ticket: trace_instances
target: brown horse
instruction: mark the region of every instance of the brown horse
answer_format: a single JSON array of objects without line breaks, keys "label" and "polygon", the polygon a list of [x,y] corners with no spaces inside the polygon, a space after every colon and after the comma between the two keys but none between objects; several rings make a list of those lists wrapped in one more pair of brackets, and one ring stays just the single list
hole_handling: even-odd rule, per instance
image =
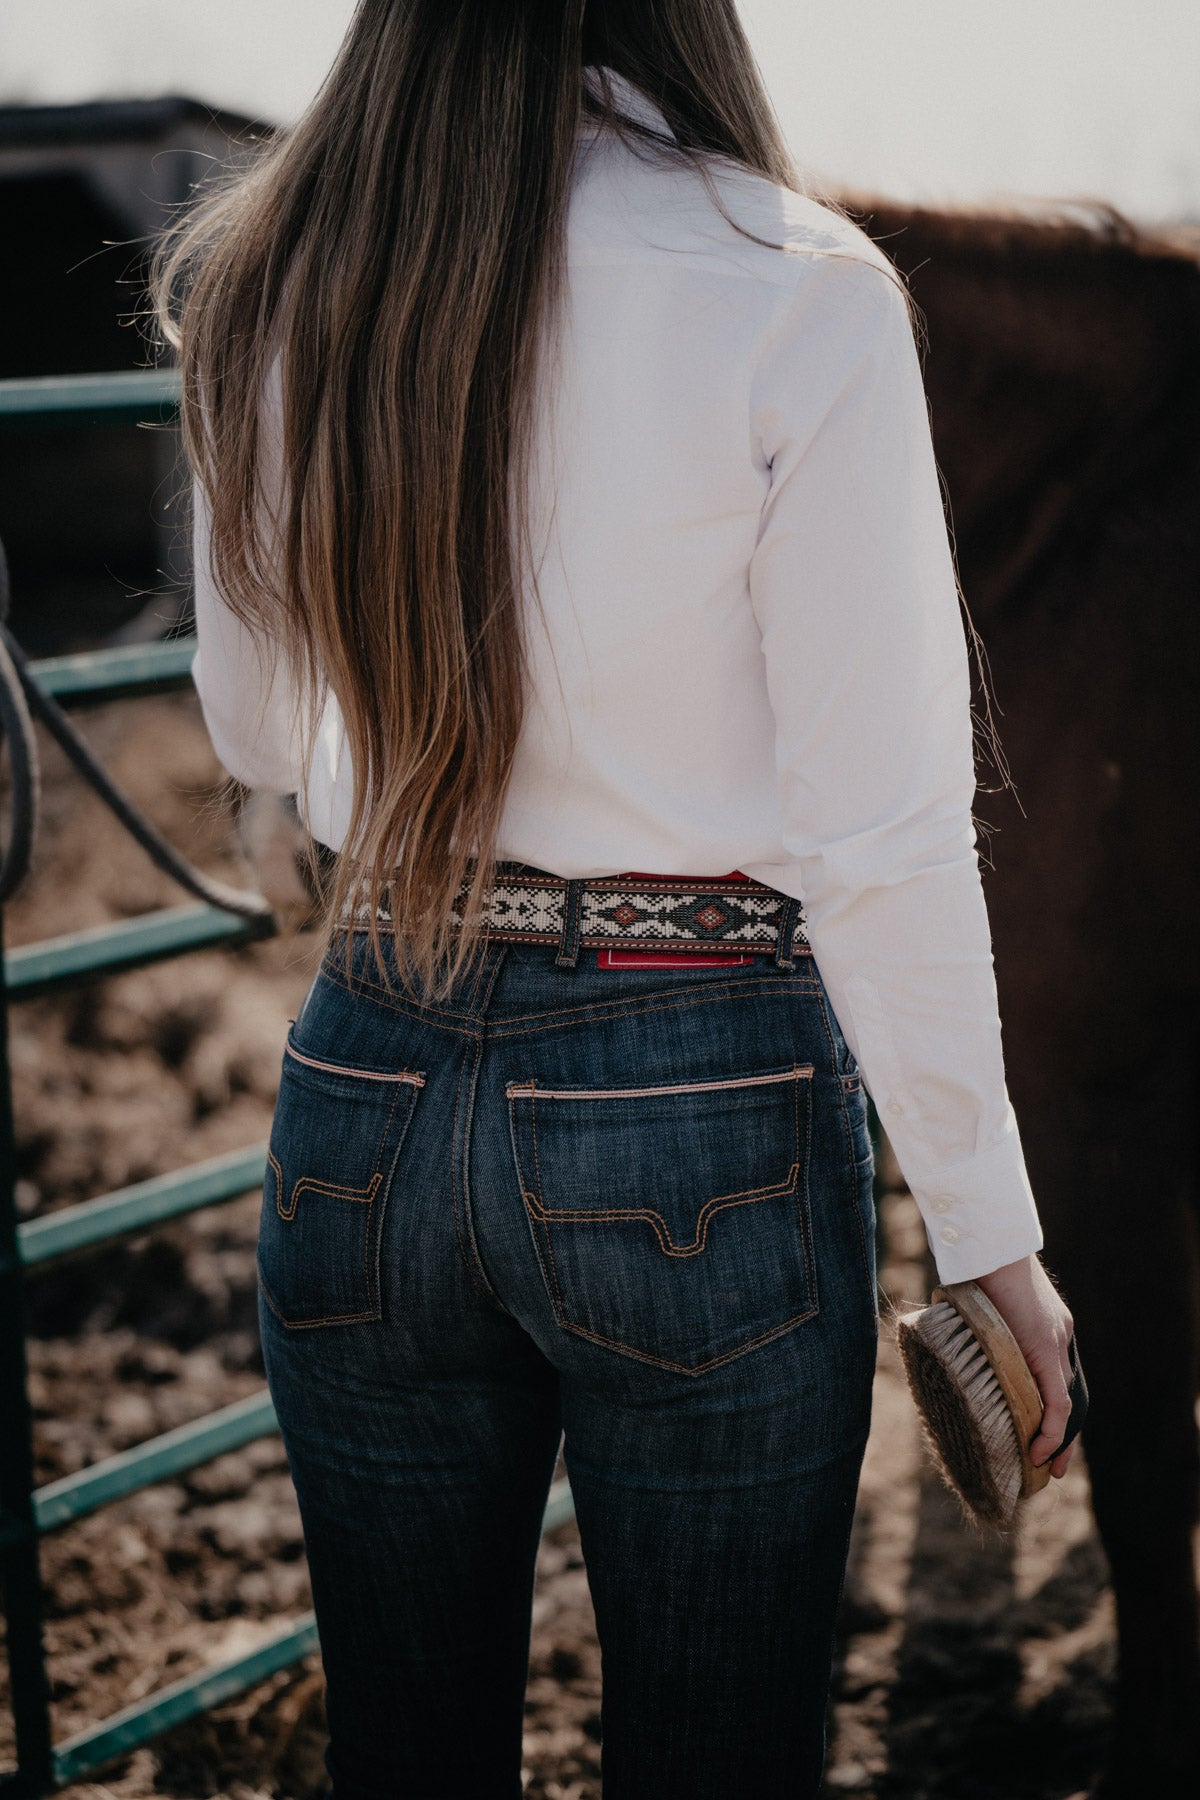
[{"label": "brown horse", "polygon": [[844,192],[840,197],[907,274],[928,326],[925,380],[964,591],[987,651],[1002,743],[1018,793],[981,793],[977,813],[992,832],[984,850],[1010,1082],[1045,1228],[1045,1260],[1072,1306],[1092,1393],[1085,1442],[1096,1518],[1110,1565],[1119,1621],[1119,1667],[1112,1753],[1099,1793],[1128,1800],[1200,1792],[1200,1657],[1193,1541],[1200,1499],[1196,1406],[1200,1361],[1200,1236],[1194,1168],[1200,879],[1194,796],[1200,791],[1200,233],[1144,231],[1107,206],[1020,213],[923,211]]}]

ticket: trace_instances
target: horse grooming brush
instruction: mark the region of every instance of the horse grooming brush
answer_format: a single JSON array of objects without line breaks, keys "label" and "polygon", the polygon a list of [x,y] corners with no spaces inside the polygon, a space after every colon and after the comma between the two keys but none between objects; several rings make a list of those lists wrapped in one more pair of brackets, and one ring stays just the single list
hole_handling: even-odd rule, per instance
[{"label": "horse grooming brush", "polygon": [[956,1493],[966,1516],[979,1526],[1003,1529],[1012,1523],[1019,1503],[1048,1484],[1052,1460],[1078,1435],[1087,1412],[1088,1394],[1073,1332],[1067,1349],[1073,1373],[1069,1391],[1071,1409],[1064,1440],[1046,1461],[1034,1466],[1028,1449],[1040,1429],[1043,1405],[1038,1385],[1017,1342],[1002,1316],[975,1281],[967,1281],[934,1288],[930,1304],[898,1315],[895,1335],[907,1378],[933,1458],[944,1480]]}]

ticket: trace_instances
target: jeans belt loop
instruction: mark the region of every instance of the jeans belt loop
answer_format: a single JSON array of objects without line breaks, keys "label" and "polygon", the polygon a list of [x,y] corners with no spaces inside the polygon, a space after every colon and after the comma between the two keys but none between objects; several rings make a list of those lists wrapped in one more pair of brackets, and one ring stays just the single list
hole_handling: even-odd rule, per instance
[{"label": "jeans belt loop", "polygon": [[565,968],[572,968],[576,966],[580,945],[582,918],[582,900],[584,883],[582,879],[567,879],[563,911],[563,922],[555,965]]},{"label": "jeans belt loop", "polygon": [[792,970],[796,966],[792,948],[794,934],[800,909],[800,902],[788,896],[783,902],[780,909],[777,945],[774,960],[775,967],[785,970]]}]

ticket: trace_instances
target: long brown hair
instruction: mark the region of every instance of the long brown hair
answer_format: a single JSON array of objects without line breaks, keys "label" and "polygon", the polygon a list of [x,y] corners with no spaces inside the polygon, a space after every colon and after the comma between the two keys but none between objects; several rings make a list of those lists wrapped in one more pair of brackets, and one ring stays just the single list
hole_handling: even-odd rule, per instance
[{"label": "long brown hair", "polygon": [[[714,190],[705,159],[722,157],[788,188],[800,183],[731,0],[361,0],[339,55],[309,111],[246,171],[195,205],[167,235],[156,262],[153,297],[162,333],[180,352],[186,450],[211,514],[211,568],[233,612],[277,646],[297,694],[296,727],[307,757],[326,693],[339,704],[353,776],[352,814],[325,907],[327,935],[353,897],[378,955],[377,905],[388,897],[401,970],[416,972],[433,996],[444,995],[475,944],[523,710],[521,598],[532,582],[523,476],[532,440],[538,355],[555,320],[564,267],[564,225],[576,137],[584,114],[605,120],[649,153],[687,158]],[[582,82],[583,65],[613,69],[658,104],[676,141],[618,116],[610,84]],[[283,395],[277,474],[260,435],[260,397],[276,375]],[[466,881],[465,927],[456,929],[451,904]]]}]

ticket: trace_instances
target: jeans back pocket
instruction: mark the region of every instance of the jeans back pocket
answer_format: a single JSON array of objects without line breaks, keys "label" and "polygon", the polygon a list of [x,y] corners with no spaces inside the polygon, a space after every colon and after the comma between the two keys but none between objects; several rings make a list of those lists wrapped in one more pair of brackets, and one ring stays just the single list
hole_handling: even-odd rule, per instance
[{"label": "jeans back pocket", "polygon": [[693,1376],[784,1333],[818,1311],[807,1178],[812,1065],[645,1086],[569,1087],[538,1079],[510,1082],[506,1089],[518,1176],[556,1319],[561,1326],[613,1349]]},{"label": "jeans back pocket", "polygon": [[381,1318],[379,1266],[382,1223],[402,1145],[424,1080],[419,1072],[370,1070],[320,1060],[303,1053],[289,1032],[269,1146],[257,1250],[257,1269],[266,1300],[284,1324],[294,1328],[357,1322]]}]

